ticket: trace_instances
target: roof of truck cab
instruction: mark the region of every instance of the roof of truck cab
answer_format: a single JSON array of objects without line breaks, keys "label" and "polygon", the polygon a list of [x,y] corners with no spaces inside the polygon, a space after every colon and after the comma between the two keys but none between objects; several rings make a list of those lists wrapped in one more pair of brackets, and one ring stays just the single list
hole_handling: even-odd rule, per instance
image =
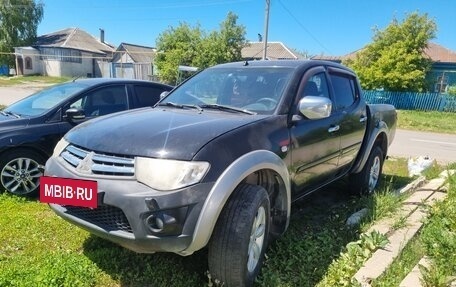
[{"label": "roof of truck cab", "polygon": [[222,68],[245,67],[287,67],[294,68],[309,67],[321,65],[326,66],[330,66],[347,70],[351,70],[348,68],[340,64],[329,61],[319,60],[255,60],[251,61],[242,61],[223,64],[217,65],[213,68]]}]

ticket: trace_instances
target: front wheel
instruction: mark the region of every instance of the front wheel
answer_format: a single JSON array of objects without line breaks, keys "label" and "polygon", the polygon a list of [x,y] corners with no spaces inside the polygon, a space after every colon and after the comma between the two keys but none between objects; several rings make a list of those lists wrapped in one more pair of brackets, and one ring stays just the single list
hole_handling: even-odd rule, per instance
[{"label": "front wheel", "polygon": [[375,146],[372,150],[366,163],[361,172],[356,174],[353,174],[350,179],[351,190],[356,193],[366,194],[370,194],[374,192],[375,188],[378,186],[382,172],[384,158],[382,149],[378,146]]},{"label": "front wheel", "polygon": [[260,186],[245,184],[241,184],[234,192],[222,211],[215,227],[209,246],[208,260],[210,273],[216,283],[218,283],[222,286],[251,286],[255,278],[259,273],[264,257],[265,250],[267,245],[270,221],[270,208],[269,199],[266,190]]},{"label": "front wheel", "polygon": [[14,194],[19,195],[33,196],[37,194],[40,178],[43,174],[42,171],[44,168],[45,158],[34,151],[22,149],[18,149],[6,153],[1,156],[0,163],[0,177],[1,187],[7,191]]}]

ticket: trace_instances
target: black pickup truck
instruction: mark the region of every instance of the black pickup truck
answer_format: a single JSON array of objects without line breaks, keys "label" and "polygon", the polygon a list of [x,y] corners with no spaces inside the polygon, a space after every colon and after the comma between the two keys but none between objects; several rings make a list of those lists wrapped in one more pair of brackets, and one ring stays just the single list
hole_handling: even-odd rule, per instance
[{"label": "black pickup truck", "polygon": [[[165,97],[154,107],[124,112],[90,121],[74,128],[59,142],[52,157],[46,163],[45,175],[50,179],[67,179],[77,183],[95,182],[96,208],[80,205],[50,203],[51,208],[61,217],[97,235],[140,253],[170,252],[186,256],[207,246],[210,274],[224,286],[250,286],[260,270],[268,241],[287,231],[292,203],[342,177],[351,176],[352,191],[371,193],[379,182],[382,166],[395,133],[397,116],[394,107],[389,105],[367,105],[362,97],[362,93],[356,74],[342,65],[330,62],[310,61],[254,61],[223,64],[206,69],[189,79]],[[64,186],[57,186],[43,186],[46,196],[65,197],[65,193],[52,191],[67,189],[66,196],[74,200],[72,189]]]}]

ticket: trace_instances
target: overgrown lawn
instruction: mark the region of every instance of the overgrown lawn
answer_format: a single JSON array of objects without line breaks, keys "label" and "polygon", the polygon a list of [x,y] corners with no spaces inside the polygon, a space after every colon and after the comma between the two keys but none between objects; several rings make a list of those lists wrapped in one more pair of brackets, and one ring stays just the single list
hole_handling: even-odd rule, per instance
[{"label": "overgrown lawn", "polygon": [[[35,199],[26,199],[6,194],[0,194],[0,282],[1,286],[208,286],[206,249],[187,257],[170,254],[138,254],[96,237],[56,216],[47,205],[40,203]],[[365,207],[369,207],[371,215],[364,224],[383,216],[388,216],[394,209],[389,197],[394,197],[383,192],[374,197],[361,197],[349,195],[346,182],[341,181],[329,188],[308,197],[294,205],[289,229],[283,237],[271,244],[260,276],[256,286],[316,286],[324,278],[334,278],[331,270],[339,270],[332,265],[345,251],[350,250],[355,255],[366,248],[371,248],[371,242],[380,243],[382,238],[374,235],[359,237],[362,232],[362,226],[349,227],[344,223],[351,214]],[[384,181],[403,177],[400,173],[390,175],[391,165],[395,165],[397,171],[403,171],[406,161],[399,160],[394,162],[386,161]],[[351,275],[349,271],[342,271],[343,276]]]},{"label": "overgrown lawn", "polygon": [[456,113],[452,112],[424,111],[420,111],[398,110],[398,128],[402,129],[424,131],[428,132],[443,133],[456,134],[456,129],[454,124],[456,121]]},{"label": "overgrown lawn", "polygon": [[60,77],[38,76],[18,76],[10,77],[0,76],[0,86],[12,86],[28,84],[53,84],[62,83],[67,81],[71,78],[65,77]]}]

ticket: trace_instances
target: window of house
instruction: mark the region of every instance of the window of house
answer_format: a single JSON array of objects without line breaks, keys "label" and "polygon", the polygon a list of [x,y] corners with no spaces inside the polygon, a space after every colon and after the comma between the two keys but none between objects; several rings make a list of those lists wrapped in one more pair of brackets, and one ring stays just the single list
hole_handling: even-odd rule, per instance
[{"label": "window of house", "polygon": [[26,57],[25,60],[25,69],[32,70],[33,68],[32,63],[32,59],[30,57]]},{"label": "window of house", "polygon": [[63,62],[83,63],[82,62],[82,55],[81,51],[72,49],[64,48],[40,48],[40,56],[42,60],[57,60]]},{"label": "window of house", "polygon": [[447,88],[448,84],[449,77],[447,76],[438,76],[437,79],[437,81],[434,88],[434,92],[439,93],[445,93]]}]

